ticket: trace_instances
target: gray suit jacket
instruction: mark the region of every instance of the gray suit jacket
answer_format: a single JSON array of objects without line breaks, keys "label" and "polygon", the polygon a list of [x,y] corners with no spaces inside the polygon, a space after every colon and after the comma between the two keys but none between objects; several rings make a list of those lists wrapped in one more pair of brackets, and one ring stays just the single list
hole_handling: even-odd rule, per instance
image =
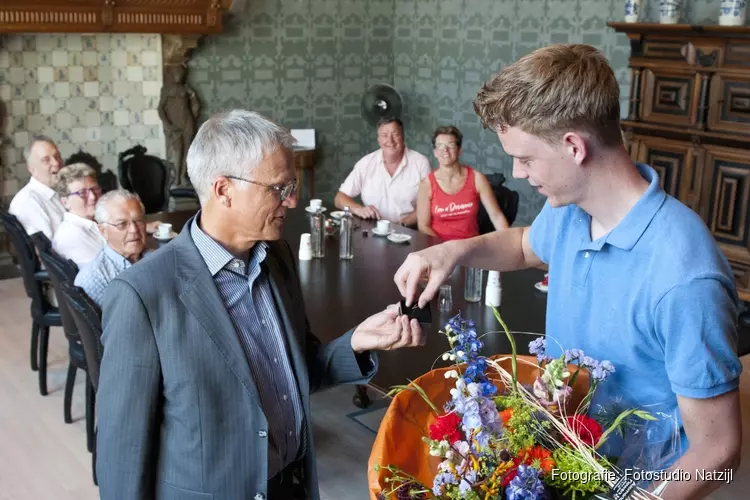
[{"label": "gray suit jacket", "polygon": [[[237,334],[206,266],[189,233],[190,221],[176,239],[115,278],[107,288],[103,308],[103,355],[97,401],[98,412],[97,467],[100,497],[107,500],[258,500],[266,498],[268,458],[268,422],[260,406],[258,393]],[[377,360],[373,352],[371,370],[364,376],[350,346],[352,331],[324,346],[312,334],[307,323],[294,255],[285,241],[272,242],[265,263],[285,333],[308,427],[305,469],[311,499],[319,499],[313,440],[308,428],[311,422],[309,394],[319,389],[341,383],[366,383],[377,370]]]}]

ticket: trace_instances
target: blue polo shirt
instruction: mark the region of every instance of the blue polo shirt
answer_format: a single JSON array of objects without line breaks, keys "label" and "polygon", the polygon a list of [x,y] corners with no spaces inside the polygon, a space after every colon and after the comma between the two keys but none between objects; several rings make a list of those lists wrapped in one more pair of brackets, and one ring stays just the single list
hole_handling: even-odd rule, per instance
[{"label": "blue polo shirt", "polygon": [[[704,223],[696,213],[662,190],[657,173],[650,166],[638,164],[638,171],[649,183],[647,190],[622,221],[607,235],[592,241],[590,234],[591,217],[576,205],[554,208],[547,203],[531,226],[530,241],[533,251],[550,268],[546,323],[547,351],[550,356],[559,356],[563,349],[579,348],[594,359],[612,361],[616,371],[599,387],[591,411],[605,410],[612,414],[631,407],[639,407],[660,414],[663,423],[669,415],[681,431],[680,455],[688,448],[677,405],[677,396],[692,398],[710,398],[738,388],[742,366],[737,355],[736,321],[738,300],[732,270]],[[664,446],[669,448],[668,425],[663,424],[660,430],[650,431],[649,440],[665,439]]]}]

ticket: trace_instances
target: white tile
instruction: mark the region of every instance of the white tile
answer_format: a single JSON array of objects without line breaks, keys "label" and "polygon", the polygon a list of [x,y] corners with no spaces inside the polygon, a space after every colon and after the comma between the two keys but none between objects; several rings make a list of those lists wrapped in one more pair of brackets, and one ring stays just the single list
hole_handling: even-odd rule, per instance
[{"label": "white tile", "polygon": [[36,49],[38,53],[45,52],[49,52],[56,48],[54,41],[54,35],[50,34],[39,34],[36,38]]},{"label": "white tile", "polygon": [[131,148],[134,145],[132,141],[128,139],[120,139],[115,142],[115,144],[116,150],[118,154],[126,150]]},{"label": "white tile", "polygon": [[34,133],[39,133],[44,129],[46,125],[45,116],[37,114],[38,115],[33,115],[29,116],[27,121],[27,125],[29,132]]},{"label": "white tile", "polygon": [[114,98],[110,96],[103,96],[99,98],[99,109],[102,111],[112,111],[114,108]]},{"label": "white tile", "polygon": [[111,65],[115,67],[127,67],[127,52],[124,50],[114,50],[111,54]]},{"label": "white tile", "polygon": [[152,109],[148,109],[143,112],[143,121],[144,125],[162,125],[162,123],[157,110]]},{"label": "white tile", "polygon": [[10,61],[9,52],[8,52],[4,50],[0,50],[0,68],[9,68],[10,66]]},{"label": "white tile", "polygon": [[148,81],[147,82],[143,82],[142,87],[142,96],[159,96],[161,93],[162,84],[158,82]]},{"label": "white tile", "polygon": [[[15,195],[20,188],[18,180],[12,177],[4,181],[4,191],[3,196],[8,197]],[[7,150],[5,160],[5,164],[12,165],[16,161],[10,157],[10,153],[16,153],[12,150]]]},{"label": "white tile", "polygon": [[81,39],[81,35],[73,34],[69,34],[66,36],[67,48],[71,51],[79,51],[83,50],[82,40]]},{"label": "white tile", "polygon": [[71,84],[68,82],[57,82],[53,84],[54,86],[54,94],[55,98],[62,99],[69,98],[71,94],[71,88],[70,90]]},{"label": "white tile", "polygon": [[87,128],[80,127],[76,127],[72,129],[72,138],[74,142],[78,143],[82,143],[86,141],[87,137]]},{"label": "white tile", "polygon": [[5,46],[9,52],[16,52],[21,51],[23,46],[22,44],[22,40],[20,35],[8,35],[5,39]]},{"label": "white tile", "polygon": [[110,50],[111,46],[111,42],[112,34],[97,34],[95,36],[96,46],[99,51],[106,51]]},{"label": "white tile", "polygon": [[9,80],[11,84],[15,84],[17,85],[25,83],[25,78],[24,69],[19,67],[10,68],[9,75]]},{"label": "white tile", "polygon": [[153,155],[164,158],[164,141],[161,139],[146,139],[145,145],[148,150],[149,154]]},{"label": "white tile", "polygon": [[40,100],[40,113],[44,115],[51,115],[56,113],[58,109],[57,101],[53,98],[46,97],[41,99]]},{"label": "white tile", "polygon": [[120,81],[114,81],[113,84],[113,96],[122,96],[130,94],[131,87],[128,82]]},{"label": "white tile", "polygon": [[125,34],[125,47],[130,51],[139,52],[142,50],[143,44],[142,37],[138,34]]},{"label": "white tile", "polygon": [[116,131],[115,127],[109,126],[102,126],[101,129],[101,140],[107,142],[115,140],[116,136],[115,130]]},{"label": "white tile", "polygon": [[84,97],[99,97],[99,82],[84,82]]},{"label": "white tile", "polygon": [[126,110],[119,109],[114,111],[114,124],[117,126],[126,126],[130,125],[130,111]]},{"label": "white tile", "polygon": [[82,59],[84,66],[95,66],[99,64],[99,56],[98,52],[94,51],[84,51]]},{"label": "white tile", "polygon": [[143,141],[146,137],[146,130],[145,126],[141,125],[134,125],[129,127],[130,137],[134,140]]},{"label": "white tile", "polygon": [[28,68],[32,69],[37,67],[39,63],[38,58],[38,52],[29,52],[27,51],[23,53],[23,64],[24,68]]},{"label": "white tile", "polygon": [[41,83],[50,83],[54,81],[54,69],[51,67],[38,67],[38,81]]},{"label": "white tile", "polygon": [[95,142],[87,142],[85,145],[85,150],[90,154],[97,156],[102,154],[102,143],[97,141]]},{"label": "white tile", "polygon": [[145,51],[141,53],[141,62],[143,66],[161,66],[161,54],[155,51]]},{"label": "white tile", "polygon": [[85,126],[93,128],[97,128],[101,126],[101,112],[97,111],[87,111],[85,115]]},{"label": "white tile", "polygon": [[58,67],[64,67],[68,66],[69,59],[68,58],[68,52],[63,50],[55,50],[52,54],[52,62],[53,66]]},{"label": "white tile", "polygon": [[107,66],[99,66],[97,69],[98,81],[102,83],[108,83],[112,81],[112,71],[111,67]]},{"label": "white tile", "polygon": [[0,87],[0,100],[1,100],[5,101],[10,100],[11,94],[11,88],[9,84],[1,84]]},{"label": "white tile", "polygon": [[70,82],[75,82],[79,83],[84,81],[84,74],[82,66],[72,66],[68,68],[68,78]]},{"label": "white tile", "polygon": [[25,116],[27,111],[26,108],[26,100],[13,100],[11,104],[11,111],[12,115],[17,116]]},{"label": "white tile", "polygon": [[66,129],[72,127],[73,123],[73,117],[69,112],[65,111],[60,111],[55,115],[56,123],[57,127]]},{"label": "white tile", "polygon": [[143,68],[139,66],[129,66],[127,69],[127,80],[131,82],[143,82]]},{"label": "white tile", "polygon": [[25,131],[17,132],[13,135],[14,140],[14,145],[19,148],[24,148],[29,142],[30,137],[29,133]]}]

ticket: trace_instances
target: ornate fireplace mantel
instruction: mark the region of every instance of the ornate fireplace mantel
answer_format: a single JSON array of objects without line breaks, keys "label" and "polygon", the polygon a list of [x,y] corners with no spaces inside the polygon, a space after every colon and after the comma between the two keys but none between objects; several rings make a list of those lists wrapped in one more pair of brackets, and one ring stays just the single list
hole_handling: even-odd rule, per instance
[{"label": "ornate fireplace mantel", "polygon": [[200,35],[221,33],[222,28],[222,13],[231,7],[232,0],[3,0],[0,4],[0,33],[144,33]]}]

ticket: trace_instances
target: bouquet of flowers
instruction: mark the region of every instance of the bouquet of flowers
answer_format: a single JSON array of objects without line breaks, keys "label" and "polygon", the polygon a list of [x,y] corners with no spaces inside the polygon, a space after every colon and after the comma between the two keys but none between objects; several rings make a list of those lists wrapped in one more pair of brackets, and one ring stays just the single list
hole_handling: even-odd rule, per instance
[{"label": "bouquet of flowers", "polygon": [[[406,500],[447,499],[487,500],[492,499],[520,500],[610,498],[618,500],[626,498],[645,499],[658,497],[637,486],[635,482],[621,473],[610,459],[597,452],[613,433],[621,433],[627,421],[657,419],[641,409],[628,409],[611,418],[606,429],[588,413],[595,390],[616,369],[609,361],[592,359],[579,349],[566,350],[558,359],[546,355],[545,339],[541,337],[529,343],[530,356],[517,356],[514,338],[496,310],[495,315],[511,344],[512,355],[489,358],[480,355],[483,344],[473,321],[463,319],[460,314],[450,320],[441,333],[447,336],[451,349],[443,355],[443,360],[455,363],[446,369],[432,371],[407,385],[395,387],[390,394],[396,396],[385,417],[400,426],[400,436],[389,435],[382,425],[370,459],[370,490],[373,498]],[[423,445],[404,446],[403,437],[420,430]],[[400,464],[380,462],[395,458]],[[446,381],[452,386],[446,395]]]}]

